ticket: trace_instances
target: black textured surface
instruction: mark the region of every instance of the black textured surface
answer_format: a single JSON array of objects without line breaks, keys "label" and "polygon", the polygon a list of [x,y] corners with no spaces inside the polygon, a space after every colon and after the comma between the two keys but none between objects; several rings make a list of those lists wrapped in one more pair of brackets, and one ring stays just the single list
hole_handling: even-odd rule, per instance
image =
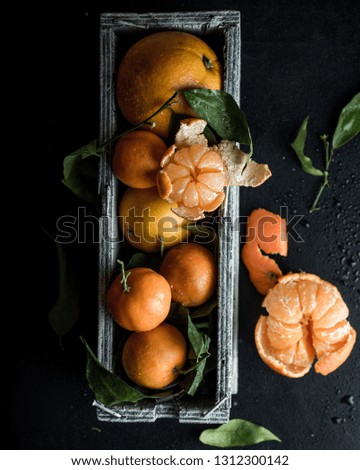
[{"label": "black textured surface", "polygon": [[[63,352],[47,322],[47,313],[56,296],[56,251],[40,226],[55,233],[57,217],[65,214],[77,215],[77,202],[60,183],[63,156],[98,135],[98,27],[100,11],[119,11],[119,2],[106,1],[96,10],[84,2],[68,5],[63,2],[45,12],[46,26],[35,20],[30,25],[26,46],[31,53],[31,70],[37,71],[30,97],[40,116],[36,125],[43,144],[36,157],[27,162],[31,176],[26,198],[30,210],[24,215],[27,228],[26,280],[23,295],[26,305],[17,315],[16,331],[21,333],[18,351],[19,365],[11,399],[6,410],[9,419],[7,448],[46,449],[199,449],[204,447],[198,440],[199,433],[208,426],[179,424],[166,420],[153,424],[110,424],[97,422],[91,394],[84,379],[85,354],[78,337],[82,333],[93,347],[96,342],[96,303],[97,245],[79,243],[69,247],[77,263],[77,270],[83,281],[81,317],[74,331],[63,340]],[[309,114],[311,138],[307,150],[316,156],[316,164],[321,165],[321,145],[318,134],[333,131],[339,111],[360,88],[359,70],[360,54],[360,9],[356,1],[234,1],[222,0],[221,9],[239,9],[242,14],[242,106],[251,125],[257,160],[269,163],[274,176],[257,190],[245,189],[241,192],[241,215],[248,215],[253,209],[261,206],[278,213],[281,206],[288,206],[289,216],[304,214],[304,218],[296,227],[304,242],[289,241],[289,257],[280,261],[284,271],[301,269],[318,275],[338,286],[350,309],[350,322],[360,332],[359,292],[360,249],[359,244],[359,177],[360,137],[336,153],[330,175],[331,188],[322,199],[322,212],[312,215],[307,212],[320,180],[303,173],[289,146],[302,119]],[[271,429],[284,442],[259,444],[258,449],[360,449],[360,356],[358,343],[346,364],[326,378],[311,372],[302,379],[291,380],[274,373],[259,359],[253,341],[254,324],[261,312],[261,297],[250,284],[244,267],[240,278],[239,393],[234,398],[232,416],[248,419]],[[199,2],[179,1],[174,7],[160,0],[150,7],[152,11],[218,9],[219,2],[208,0]],[[150,9],[145,3],[133,0],[126,11],[145,11]],[[31,275],[31,265],[37,274]]]}]

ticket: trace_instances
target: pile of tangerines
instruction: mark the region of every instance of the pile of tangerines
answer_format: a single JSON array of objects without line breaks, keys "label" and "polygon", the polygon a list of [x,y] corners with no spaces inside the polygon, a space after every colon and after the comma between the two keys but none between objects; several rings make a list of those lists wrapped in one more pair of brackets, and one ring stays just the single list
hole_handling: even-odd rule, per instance
[{"label": "pile of tangerines", "polygon": [[[114,319],[122,328],[133,332],[126,341],[122,351],[122,366],[128,378],[137,385],[151,389],[160,389],[172,383],[185,367],[188,356],[188,342],[177,328],[166,322],[173,301],[187,307],[196,307],[208,301],[216,292],[217,275],[215,255],[202,245],[189,241],[190,232],[186,229],[191,220],[176,213],[184,198],[188,207],[203,210],[217,209],[222,200],[215,204],[219,183],[212,184],[211,173],[222,174],[216,167],[211,171],[213,161],[202,146],[188,147],[185,166],[178,165],[174,162],[167,166],[167,174],[175,187],[170,201],[167,195],[160,195],[157,183],[160,173],[164,168],[167,151],[171,117],[174,112],[193,117],[194,113],[179,92],[170,108],[164,109],[143,126],[126,134],[116,142],[112,162],[114,175],[127,187],[120,201],[119,208],[120,227],[127,241],[138,250],[149,253],[165,252],[158,272],[146,267],[136,267],[126,271],[121,261],[121,272],[112,282],[107,293],[107,306]],[[162,32],[149,35],[132,46],[121,61],[118,71],[116,87],[117,103],[123,115],[131,124],[136,125],[155,113],[174,93],[189,88],[200,88],[222,89],[222,71],[220,63],[215,54],[203,41],[190,34],[179,32]]]}]

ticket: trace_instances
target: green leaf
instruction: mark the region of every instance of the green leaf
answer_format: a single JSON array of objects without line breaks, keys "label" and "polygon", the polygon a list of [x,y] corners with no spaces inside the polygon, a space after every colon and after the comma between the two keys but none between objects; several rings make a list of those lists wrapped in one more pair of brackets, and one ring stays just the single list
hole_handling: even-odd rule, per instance
[{"label": "green leaf", "polygon": [[332,143],[333,148],[335,149],[339,148],[344,145],[357,135],[360,131],[360,92],[353,97],[353,98],[343,109],[340,114],[333,138]]},{"label": "green leaf", "polygon": [[190,342],[192,349],[189,354],[190,359],[193,351],[195,364],[197,366],[195,370],[192,370],[193,374],[193,378],[187,383],[186,387],[186,391],[189,395],[193,396],[203,379],[205,366],[206,366],[206,359],[210,356],[209,349],[211,340],[209,336],[204,333],[199,331],[188,315],[188,338]]},{"label": "green leaf", "polygon": [[188,317],[188,337],[193,349],[195,353],[196,360],[198,361],[204,353],[208,352],[209,342],[210,338],[205,334],[201,332],[197,329],[195,325],[192,321],[190,317]]},{"label": "green leaf", "polygon": [[48,314],[48,319],[52,328],[59,337],[63,336],[69,332],[75,324],[80,314],[81,308],[79,293],[79,285],[74,270],[74,266],[71,266],[68,257],[65,252],[63,245],[55,242],[57,250],[58,258],[58,297]]},{"label": "green leaf", "polygon": [[217,144],[217,140],[215,135],[214,133],[208,125],[205,128],[203,133],[208,142],[209,147],[210,146],[215,145]]},{"label": "green leaf", "polygon": [[231,447],[247,447],[261,442],[274,440],[275,441],[281,442],[281,440],[271,432],[265,428],[248,421],[241,419],[233,419],[217,428],[204,430],[201,434],[199,438],[202,443],[211,446],[224,448]]},{"label": "green leaf", "polygon": [[98,360],[90,348],[85,339],[81,337],[81,340],[85,346],[87,351],[87,357],[86,376],[89,386],[93,392],[97,400],[106,406],[114,406],[126,402],[132,402],[134,403],[144,399],[153,398],[157,398],[157,396],[148,396],[133,388],[118,376],[106,369]]},{"label": "green leaf", "polygon": [[145,267],[155,270],[153,271],[158,271],[161,263],[161,260],[158,254],[151,254],[139,252],[133,255],[129,261],[126,266],[126,270],[132,269],[136,267]]},{"label": "green leaf", "polygon": [[290,144],[297,156],[301,164],[303,171],[309,174],[316,176],[322,176],[323,172],[315,167],[314,166],[311,159],[307,156],[305,156],[304,151],[305,143],[307,135],[307,128],[309,117],[308,115],[302,123],[297,136],[293,143]]},{"label": "green leaf", "polygon": [[217,296],[213,297],[203,304],[197,307],[192,309],[190,314],[192,319],[199,318],[210,315],[212,311],[216,308],[218,303],[217,300]]},{"label": "green leaf", "polygon": [[221,138],[233,141],[250,146],[250,157],[252,153],[252,140],[249,127],[245,115],[231,95],[221,90],[197,89],[190,89],[183,92],[184,96],[192,108],[200,118],[204,119]]},{"label": "green leaf", "polygon": [[64,177],[62,181],[73,193],[85,201],[93,203],[97,201],[98,195],[99,153],[99,148],[96,139],[80,149],[65,157],[63,164],[63,173]]}]

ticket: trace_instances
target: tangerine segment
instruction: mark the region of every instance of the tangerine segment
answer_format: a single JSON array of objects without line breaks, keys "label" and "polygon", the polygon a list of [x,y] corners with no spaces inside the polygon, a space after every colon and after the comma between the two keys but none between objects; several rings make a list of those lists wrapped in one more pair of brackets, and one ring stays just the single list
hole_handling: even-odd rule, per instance
[{"label": "tangerine segment", "polygon": [[346,361],[350,354],[353,348],[356,341],[356,332],[351,326],[350,332],[346,341],[337,349],[331,352],[328,352],[322,355],[315,365],[315,371],[323,375],[327,375],[335,370]]},{"label": "tangerine segment", "polygon": [[256,241],[252,241],[244,244],[241,253],[241,258],[249,273],[250,280],[261,295],[266,295],[269,290],[276,285],[278,277],[282,276],[282,272],[275,261],[267,256],[262,254]]},{"label": "tangerine segment", "polygon": [[250,215],[248,219],[246,241],[242,249],[241,254],[242,260],[249,272],[250,280],[261,294],[266,295],[272,287],[276,285],[278,279],[282,273],[277,263],[261,252],[272,254],[278,253],[284,256],[287,255],[288,246],[286,228],[286,221],[279,216],[264,209],[256,209]]},{"label": "tangerine segment", "polygon": [[255,340],[260,357],[272,368],[278,372],[289,377],[300,377],[298,370],[291,367],[300,367],[302,372],[309,369],[316,355],[318,359],[315,365],[316,372],[326,375],[338,368],[349,356],[354,345],[356,337],[356,333],[347,320],[348,314],[348,309],[336,287],[312,274],[300,273],[289,274],[280,278],[264,299],[263,304],[269,315],[268,317],[260,316],[255,332]]},{"label": "tangerine segment", "polygon": [[277,351],[271,346],[268,336],[267,316],[261,315],[256,325],[255,332],[255,343],[259,354],[263,361],[271,368],[282,375],[292,378],[298,378],[303,376],[311,369],[312,361],[304,366],[299,366],[292,363],[286,363],[278,359],[279,356]]},{"label": "tangerine segment", "polygon": [[300,324],[288,324],[281,322],[277,320],[271,316],[267,317],[268,332],[268,336],[270,343],[273,347],[281,349],[286,348],[286,349],[297,343],[303,337],[303,333],[302,328]]},{"label": "tangerine segment", "polygon": [[347,306],[340,296],[335,300],[335,304],[331,307],[329,309],[320,319],[313,322],[313,326],[318,329],[321,328],[328,328],[334,325],[340,321],[345,319],[349,316],[349,311]]},{"label": "tangerine segment", "polygon": [[270,290],[261,305],[266,308],[270,315],[280,321],[291,324],[298,324],[303,317],[300,304],[300,301],[297,289],[297,282],[290,282],[286,284],[280,283],[275,288]]}]

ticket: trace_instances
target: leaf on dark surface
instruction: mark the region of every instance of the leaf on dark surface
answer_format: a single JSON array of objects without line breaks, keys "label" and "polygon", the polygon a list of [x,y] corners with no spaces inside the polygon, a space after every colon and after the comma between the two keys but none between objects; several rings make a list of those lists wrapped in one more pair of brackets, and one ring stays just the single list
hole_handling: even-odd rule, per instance
[{"label": "leaf on dark surface", "polygon": [[96,139],[85,146],[65,157],[63,164],[63,175],[64,177],[62,181],[75,195],[87,202],[94,203],[98,200],[98,195],[99,155]]},{"label": "leaf on dark surface", "polygon": [[58,258],[58,297],[48,314],[48,319],[52,328],[59,337],[63,336],[71,330],[75,324],[80,314],[81,307],[78,280],[77,280],[73,267],[70,266],[69,258],[65,252],[63,245],[55,242],[57,250]]},{"label": "leaf on dark surface", "polygon": [[357,135],[360,131],[360,92],[353,97],[353,98],[342,110],[339,116],[338,122],[333,136],[332,143],[333,148],[336,149],[341,147],[344,145]]},{"label": "leaf on dark surface", "polygon": [[109,371],[101,364],[94,354],[84,338],[81,337],[81,340],[85,346],[87,351],[87,357],[86,376],[89,386],[93,392],[97,400],[106,406],[114,406],[126,402],[137,402],[141,400],[151,398],[155,399],[159,397],[153,395],[149,396],[144,394],[130,386],[123,380],[120,377]]},{"label": "leaf on dark surface", "polygon": [[249,421],[241,419],[234,419],[214,429],[208,429],[202,432],[199,438],[202,443],[211,446],[224,448],[233,447],[245,447],[266,441],[276,441],[281,442],[281,440],[271,432],[265,428],[257,425]]},{"label": "leaf on dark surface", "polygon": [[190,89],[183,92],[186,99],[192,108],[197,114],[201,118],[205,120],[217,134],[221,138],[250,146],[250,157],[252,153],[252,140],[249,127],[245,115],[231,95],[221,90],[197,89]]},{"label": "leaf on dark surface", "polygon": [[304,150],[307,133],[307,128],[309,117],[308,115],[302,123],[298,132],[297,136],[294,141],[294,142],[290,144],[297,156],[301,164],[303,171],[311,175],[316,176],[322,176],[323,172],[315,167],[312,162],[310,158],[304,154]]}]

